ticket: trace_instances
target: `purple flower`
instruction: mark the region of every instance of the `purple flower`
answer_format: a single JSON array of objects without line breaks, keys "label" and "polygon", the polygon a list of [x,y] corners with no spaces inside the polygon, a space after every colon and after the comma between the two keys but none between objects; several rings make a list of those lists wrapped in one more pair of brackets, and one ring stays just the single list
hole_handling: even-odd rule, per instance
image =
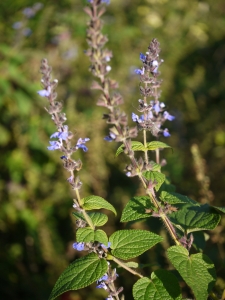
[{"label": "purple flower", "polygon": [[111,142],[114,140],[115,140],[116,136],[114,133],[110,132],[108,137],[107,135],[104,139],[105,140]]},{"label": "purple flower", "polygon": [[157,114],[160,112],[160,104],[158,101],[153,107],[153,108]]},{"label": "purple flower", "polygon": [[165,129],[164,129],[163,133],[164,137],[167,137],[171,136],[167,128]]},{"label": "purple flower", "polygon": [[87,146],[84,144],[91,139],[87,138],[83,138],[85,139],[79,138],[75,147],[77,149],[83,149],[84,152],[87,152],[88,150]]},{"label": "purple flower", "polygon": [[175,117],[171,115],[166,111],[163,113],[163,117],[166,119],[170,121],[172,121],[176,118]]},{"label": "purple flower", "polygon": [[83,242],[77,243],[76,241],[73,245],[73,248],[77,250],[78,251],[83,251],[84,249],[84,243]]},{"label": "purple flower", "polygon": [[134,72],[139,75],[144,75],[145,71],[144,67],[141,69],[135,69]]},{"label": "purple flower", "polygon": [[47,149],[51,151],[56,150],[61,148],[62,144],[62,142],[58,141],[49,141],[49,142],[51,146],[47,147]]},{"label": "purple flower", "polygon": [[104,288],[102,289],[107,290],[107,284],[106,286],[105,282],[101,282],[100,284],[95,287],[98,288]]},{"label": "purple flower", "polygon": [[45,90],[41,90],[37,92],[41,97],[49,97],[50,95],[50,91]]},{"label": "purple flower", "polygon": [[56,132],[51,135],[50,138],[56,138],[64,140],[67,140],[69,134],[68,133],[68,126],[66,125],[63,126],[63,131],[59,132]]},{"label": "purple flower", "polygon": [[146,59],[146,56],[144,54],[140,53],[140,59],[143,63]]},{"label": "purple flower", "polygon": [[111,246],[111,242],[108,242],[108,246],[106,246],[103,244],[101,244],[101,247],[107,249]]},{"label": "purple flower", "polygon": [[98,281],[97,279],[97,283],[101,283],[100,282],[108,280],[108,275],[107,274],[103,275]]}]

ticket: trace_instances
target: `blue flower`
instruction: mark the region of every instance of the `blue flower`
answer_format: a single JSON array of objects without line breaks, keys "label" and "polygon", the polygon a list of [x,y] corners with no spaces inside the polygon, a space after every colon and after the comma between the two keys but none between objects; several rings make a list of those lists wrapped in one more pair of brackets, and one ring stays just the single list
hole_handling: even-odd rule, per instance
[{"label": "blue flower", "polygon": [[111,242],[108,242],[108,246],[106,246],[103,244],[102,243],[100,244],[102,248],[108,249],[111,245]]},{"label": "blue flower", "polygon": [[114,133],[110,132],[108,137],[107,135],[104,139],[105,140],[111,142],[116,139],[116,135]]},{"label": "blue flower", "polygon": [[101,282],[100,284],[95,287],[98,288],[102,288],[106,290],[107,290],[107,284],[106,286],[105,282]]},{"label": "blue flower", "polygon": [[145,71],[144,67],[141,69],[135,69],[134,72],[139,75],[144,75]]},{"label": "blue flower", "polygon": [[73,248],[77,250],[78,251],[83,251],[84,249],[84,243],[83,242],[77,243],[76,241],[73,245]]},{"label": "blue flower", "polygon": [[140,53],[140,59],[143,63],[146,59],[146,56],[144,54]]},{"label": "blue flower", "polygon": [[170,137],[171,136],[167,128],[165,129],[164,129],[163,133],[164,137]]},{"label": "blue flower", "polygon": [[166,119],[170,121],[172,121],[176,118],[175,117],[171,115],[166,111],[163,113],[163,117]]},{"label": "blue flower", "polygon": [[104,300],[113,300],[113,298],[110,294],[109,297],[108,297]]},{"label": "blue flower", "polygon": [[84,144],[91,139],[87,138],[83,138],[85,139],[79,138],[75,147],[77,149],[83,149],[84,152],[87,152],[88,150],[87,146]]},{"label": "blue flower", "polygon": [[108,275],[107,274],[103,275],[98,281],[97,279],[97,283],[101,283],[100,282],[108,280]]},{"label": "blue flower", "polygon": [[56,150],[61,148],[62,144],[60,141],[49,141],[49,142],[51,146],[47,147],[47,149],[51,151]]},{"label": "blue flower", "polygon": [[153,107],[153,108],[157,114],[159,113],[161,108],[160,109],[160,104],[158,101]]},{"label": "blue flower", "polygon": [[59,132],[56,132],[51,135],[50,138],[56,138],[64,140],[67,140],[69,134],[68,131],[68,126],[66,125],[63,126],[63,131]]},{"label": "blue flower", "polygon": [[41,97],[49,97],[50,95],[50,91],[45,90],[41,90],[37,92]]}]

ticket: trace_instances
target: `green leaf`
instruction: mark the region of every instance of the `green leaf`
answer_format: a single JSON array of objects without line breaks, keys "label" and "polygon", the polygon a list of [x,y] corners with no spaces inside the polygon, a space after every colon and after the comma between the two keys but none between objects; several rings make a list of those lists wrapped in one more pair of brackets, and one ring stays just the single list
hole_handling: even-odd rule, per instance
[{"label": "green leaf", "polygon": [[162,184],[165,180],[165,175],[159,172],[155,171],[146,171],[142,172],[143,176],[147,179],[152,181],[152,182],[156,181],[157,183],[155,187],[156,191],[158,191]]},{"label": "green leaf", "polygon": [[176,299],[177,300],[181,300],[182,298],[179,283],[176,277],[170,272],[165,270],[159,270],[161,269],[151,273],[151,281],[148,277],[144,277],[140,279],[134,284],[133,289],[133,295],[135,300],[147,300],[151,299],[158,300],[172,300]]},{"label": "green leaf", "polygon": [[83,257],[76,260],[71,264],[69,266],[61,275],[57,281],[50,295],[49,300],[53,300],[54,299],[63,293],[70,290],[76,290],[88,286],[103,276],[107,272],[108,266],[106,259],[100,259],[95,253],[91,253]]},{"label": "green leaf", "polygon": [[93,195],[91,195],[86,197],[82,199],[81,198],[81,203],[83,207],[83,209],[88,210],[97,209],[101,209],[103,208],[111,211],[114,212],[115,216],[117,214],[115,209],[111,204],[101,197]]},{"label": "green leaf", "polygon": [[146,209],[150,209],[151,210],[155,207],[151,204],[150,199],[150,198],[146,196],[140,196],[138,197],[133,197],[126,205],[122,213],[121,220],[121,222],[125,222],[132,221],[145,218],[151,217],[151,215],[150,213],[146,213]]},{"label": "green leaf", "polygon": [[207,204],[199,206],[195,206],[188,204],[184,205],[181,209],[177,211],[172,213],[169,217],[172,223],[183,232],[188,233],[196,231],[207,230],[211,230],[215,228],[218,224],[221,218],[221,216],[213,209]]},{"label": "green leaf", "polygon": [[160,199],[164,202],[168,203],[172,205],[177,204],[190,204],[199,206],[201,205],[197,202],[191,199],[186,196],[177,193],[162,191],[160,195]]},{"label": "green leaf", "polygon": [[[96,226],[103,226],[108,220],[107,214],[106,216],[105,214],[98,212],[89,212],[88,215],[92,221],[95,227]],[[78,212],[73,212],[72,214],[76,219],[80,219],[85,221],[85,219],[82,213]]]},{"label": "green leaf", "polygon": [[189,285],[194,293],[196,300],[206,300],[208,295],[212,289],[215,283],[216,279],[216,272],[213,264],[209,258],[205,255],[201,253],[195,254],[189,256],[189,252],[184,247],[180,246],[173,246],[168,249],[167,253],[170,260],[174,266],[178,271],[187,284]]},{"label": "green leaf", "polygon": [[151,248],[156,244],[163,240],[163,238],[162,237],[148,231],[142,230],[121,230],[112,234],[109,239],[109,242],[111,242],[112,255],[119,258],[126,260],[132,258],[133,258],[143,253],[147,250]]},{"label": "green leaf", "polygon": [[225,207],[222,207],[212,206],[214,209],[223,213],[225,213]]},{"label": "green leaf", "polygon": [[161,148],[161,149],[166,148],[173,148],[171,147],[165,143],[158,141],[153,141],[148,143],[147,144],[147,149],[150,150],[155,150]]},{"label": "green leaf", "polygon": [[[131,141],[131,147],[133,151],[146,151],[146,149],[142,143],[137,141]],[[122,144],[117,150],[115,155],[116,157],[124,151],[124,145]]]},{"label": "green leaf", "polygon": [[106,234],[103,230],[97,229],[99,230],[94,230],[90,228],[84,227],[86,228],[79,228],[76,233],[76,238],[77,242],[92,242],[97,241],[101,243],[102,243],[107,246],[108,244],[108,238]]}]

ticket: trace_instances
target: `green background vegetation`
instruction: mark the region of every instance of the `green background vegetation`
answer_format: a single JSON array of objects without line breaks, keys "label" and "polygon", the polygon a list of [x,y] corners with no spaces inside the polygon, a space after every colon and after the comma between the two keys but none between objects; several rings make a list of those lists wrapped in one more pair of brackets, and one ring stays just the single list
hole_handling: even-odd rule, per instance
[{"label": "green background vegetation", "polygon": [[[90,90],[93,75],[88,71],[89,62],[83,51],[88,48],[85,40],[87,16],[83,11],[84,0],[43,1],[43,7],[33,18],[27,19],[22,12],[24,8],[33,6],[35,1],[15,0],[13,1],[1,1],[0,8],[0,194],[0,294],[1,299],[24,300],[40,300],[47,299],[54,284],[60,274],[74,258],[83,255],[72,249],[72,244],[75,239],[75,221],[71,215],[73,194],[66,180],[68,174],[63,168],[57,151],[51,152],[47,150],[50,135],[55,131],[54,125],[44,109],[46,99],[39,97],[36,91],[41,89],[39,68],[41,59],[46,57],[53,68],[54,78],[59,79],[58,97],[64,104],[64,110],[67,114],[70,130],[78,132],[76,137],[90,137],[89,150],[85,155],[80,151],[76,153],[76,158],[81,157],[84,165],[80,175],[83,182],[82,195],[94,194],[104,197],[121,212],[129,198],[142,192],[138,180],[127,178],[123,171],[126,159],[122,154],[116,159],[114,155],[117,145],[113,143],[107,143],[102,139],[108,132],[108,128],[101,116],[105,110],[95,105],[98,98],[98,92]],[[140,67],[139,52],[145,52],[150,41],[156,36],[161,45],[161,58],[165,60],[160,69],[163,81],[161,101],[165,102],[170,113],[176,116],[176,120],[168,124],[172,137],[163,140],[171,145],[175,151],[164,150],[163,155],[168,161],[163,170],[177,187],[177,191],[202,202],[206,201],[205,194],[196,178],[194,162],[190,149],[196,143],[205,162],[206,174],[210,179],[210,199],[214,205],[223,206],[225,181],[225,7],[224,0],[191,1],[183,0],[112,0],[104,17],[105,26],[104,30],[109,39],[107,46],[114,54],[110,76],[118,81],[125,103],[123,108],[130,115],[135,110],[139,97],[139,78],[132,73],[135,68]],[[206,254],[215,262],[218,274],[216,288],[219,294],[225,287],[225,274],[224,219],[221,225],[209,235],[210,241],[202,245]],[[147,229],[165,235],[165,243],[141,256],[140,262],[152,264],[143,271],[145,275],[160,267],[169,267],[163,250],[171,243],[158,220],[151,220],[146,223],[136,223],[131,227]],[[105,297],[104,291],[95,289],[94,283],[91,287],[61,296],[62,300],[101,299]],[[118,280],[118,285],[124,286],[126,299],[131,299],[131,286],[136,280],[125,271],[118,270],[121,275]],[[110,219],[105,229],[108,235],[127,226],[119,223],[120,212],[116,218],[109,212]],[[22,21],[24,25],[32,30],[32,34],[27,37],[23,35],[23,28],[15,30],[12,26],[16,21]]]}]

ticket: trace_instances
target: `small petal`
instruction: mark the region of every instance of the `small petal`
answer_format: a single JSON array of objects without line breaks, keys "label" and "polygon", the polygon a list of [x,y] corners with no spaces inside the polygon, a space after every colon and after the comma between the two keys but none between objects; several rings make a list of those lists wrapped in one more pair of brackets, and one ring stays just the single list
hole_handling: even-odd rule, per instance
[{"label": "small petal", "polygon": [[50,92],[46,90],[41,90],[37,92],[41,97],[49,97],[50,96]]},{"label": "small petal", "polygon": [[107,287],[105,283],[103,282],[100,283],[100,284],[95,287],[98,288],[104,288],[102,289],[107,290]]},{"label": "small petal", "polygon": [[75,242],[73,245],[73,248],[77,250],[78,251],[83,251],[84,249],[84,243],[80,242],[80,243]]},{"label": "small petal", "polygon": [[61,148],[62,144],[58,141],[49,141],[49,142],[51,146],[47,147],[47,149],[51,151],[56,150]]},{"label": "small petal", "polygon": [[143,68],[141,69],[135,69],[134,72],[139,75],[144,75],[145,71],[145,69]]},{"label": "small petal", "polygon": [[171,115],[166,111],[163,113],[163,117],[166,119],[170,121],[172,121],[176,118],[175,117]]},{"label": "small petal", "polygon": [[167,128],[165,129],[164,129],[163,133],[164,137],[167,137],[171,136]]},{"label": "small petal", "polygon": [[79,148],[83,150],[85,152],[89,151],[88,150],[87,146],[84,144],[91,139],[87,138],[83,138],[85,139],[79,138],[75,147],[77,148],[75,149],[79,149]]},{"label": "small petal", "polygon": [[143,63],[146,59],[146,56],[142,53],[140,53],[140,59]]}]

